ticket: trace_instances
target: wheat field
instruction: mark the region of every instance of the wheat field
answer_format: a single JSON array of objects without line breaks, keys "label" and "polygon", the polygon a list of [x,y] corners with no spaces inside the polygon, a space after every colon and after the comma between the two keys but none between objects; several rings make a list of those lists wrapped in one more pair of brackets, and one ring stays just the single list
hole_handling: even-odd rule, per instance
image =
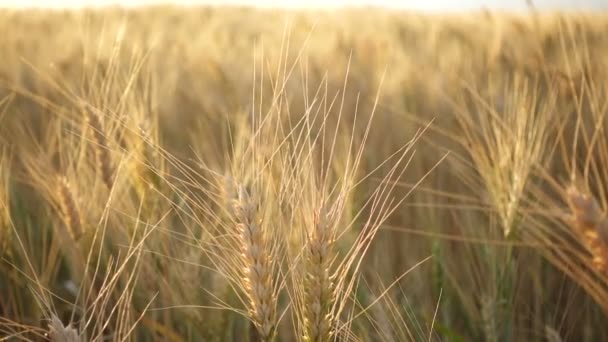
[{"label": "wheat field", "polygon": [[511,13],[483,12],[449,15],[373,10],[297,11],[236,8],[181,8],[164,6],[127,10],[115,8],[76,11],[0,10],[0,274],[0,341],[600,341],[608,339],[608,117],[608,15],[597,13]]}]

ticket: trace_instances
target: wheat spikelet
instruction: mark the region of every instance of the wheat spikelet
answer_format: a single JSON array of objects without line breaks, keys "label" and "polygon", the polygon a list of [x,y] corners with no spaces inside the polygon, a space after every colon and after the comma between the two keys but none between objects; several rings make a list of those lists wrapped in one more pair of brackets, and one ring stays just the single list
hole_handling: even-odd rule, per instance
[{"label": "wheat spikelet", "polygon": [[78,334],[77,330],[70,325],[64,326],[60,319],[56,316],[52,315],[51,321],[49,325],[49,331],[48,335],[51,342],[80,342],[81,340]]},{"label": "wheat spikelet", "polygon": [[96,166],[105,185],[110,189],[112,188],[114,181],[114,173],[109,152],[109,148],[107,139],[101,119],[98,114],[89,112],[86,117],[86,121],[91,128],[93,135],[93,139],[95,143],[95,150]]},{"label": "wheat spikelet", "polygon": [[268,248],[268,242],[257,216],[257,205],[252,199],[243,186],[238,186],[237,198],[233,202],[234,215],[237,221],[237,226],[240,237],[242,262],[244,266],[243,273],[243,285],[249,301],[249,313],[262,341],[268,341],[273,339],[276,329],[276,303],[277,299],[273,287],[273,275],[271,254]]},{"label": "wheat spikelet", "polygon": [[69,183],[65,177],[60,177],[57,182],[57,198],[61,216],[72,237],[76,242],[82,235],[82,223],[80,213],[75,200],[74,195],[70,187]]},{"label": "wheat spikelet", "polygon": [[568,203],[572,212],[572,216],[570,222],[583,241],[592,256],[592,262],[595,268],[604,273],[608,273],[608,219],[597,202],[592,196],[579,191],[576,187],[570,186],[567,190],[567,195]]},{"label": "wheat spikelet", "polygon": [[305,327],[303,339],[306,341],[312,341],[316,342],[329,341],[332,335],[332,331],[333,325],[330,311],[334,300],[333,291],[333,284],[331,278],[329,269],[332,258],[331,254],[332,246],[334,242],[329,221],[327,216],[324,211],[320,210],[315,215],[314,226],[310,234],[307,249],[306,261],[304,321]]}]

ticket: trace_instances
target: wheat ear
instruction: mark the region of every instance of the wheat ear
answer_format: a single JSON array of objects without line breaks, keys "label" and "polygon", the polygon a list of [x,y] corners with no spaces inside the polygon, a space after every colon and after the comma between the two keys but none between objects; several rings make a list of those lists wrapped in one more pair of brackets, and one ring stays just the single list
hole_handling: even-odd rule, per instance
[{"label": "wheat ear", "polygon": [[233,204],[234,213],[237,223],[237,227],[240,238],[241,254],[243,265],[243,285],[249,301],[249,313],[262,341],[269,341],[273,339],[276,331],[276,305],[277,299],[273,287],[273,263],[268,241],[257,215],[257,203],[252,199],[243,186],[238,186],[238,192]]},{"label": "wheat ear", "polygon": [[567,195],[568,203],[572,212],[570,222],[575,230],[581,237],[585,245],[593,257],[593,266],[601,272],[608,274],[608,219],[595,199],[591,195],[581,192],[575,186],[570,186],[567,190]]},{"label": "wheat ear", "polygon": [[57,193],[58,205],[60,210],[61,218],[64,222],[72,238],[76,241],[83,235],[81,216],[73,193],[69,183],[65,177],[59,177],[57,184]]},{"label": "wheat ear", "polygon": [[306,261],[304,290],[305,296],[304,319],[305,327],[303,339],[306,341],[317,342],[329,341],[332,335],[332,327],[331,308],[334,300],[333,291],[333,284],[331,279],[330,268],[332,257],[331,252],[334,241],[329,220],[324,211],[320,210],[315,215],[314,225],[310,232],[306,252]]}]

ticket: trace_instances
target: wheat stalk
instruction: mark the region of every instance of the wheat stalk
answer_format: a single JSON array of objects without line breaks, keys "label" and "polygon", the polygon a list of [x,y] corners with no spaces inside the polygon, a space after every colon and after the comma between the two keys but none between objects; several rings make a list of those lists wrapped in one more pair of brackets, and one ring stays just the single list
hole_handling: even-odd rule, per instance
[{"label": "wheat stalk", "polygon": [[114,173],[109,152],[109,147],[107,138],[101,119],[98,114],[89,112],[86,117],[86,121],[91,128],[93,135],[93,139],[95,143],[95,150],[96,166],[100,173],[102,180],[109,190],[112,188],[114,181]]},{"label": "wheat stalk", "polygon": [[276,313],[276,304],[277,300],[273,285],[273,264],[267,238],[257,217],[257,204],[250,196],[244,186],[238,186],[237,198],[233,200],[233,207],[240,239],[242,262],[244,266],[242,272],[243,285],[249,301],[249,313],[262,341],[271,341],[275,336],[277,320]]},{"label": "wheat stalk", "polygon": [[8,205],[3,198],[0,198],[0,256],[9,251],[10,247],[12,233],[10,227],[10,221],[8,211]]},{"label": "wheat stalk", "polygon": [[5,162],[6,160],[0,154],[0,257],[5,253],[9,253],[11,244],[12,234],[10,218],[9,198],[8,191],[8,180],[6,176],[8,172],[8,166]]},{"label": "wheat stalk", "polygon": [[7,256],[11,256],[11,245],[13,240],[13,236],[10,219],[8,205],[3,199],[0,199],[0,257]]},{"label": "wheat stalk", "polygon": [[481,310],[480,310],[482,321],[482,325],[484,336],[486,341],[491,342],[499,341],[497,319],[498,312],[496,300],[490,295],[485,294],[481,296]]}]

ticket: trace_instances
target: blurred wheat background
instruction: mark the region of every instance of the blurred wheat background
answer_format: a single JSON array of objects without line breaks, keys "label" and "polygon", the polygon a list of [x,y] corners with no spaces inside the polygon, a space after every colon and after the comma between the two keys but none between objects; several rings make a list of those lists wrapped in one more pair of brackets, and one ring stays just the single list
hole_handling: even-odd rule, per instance
[{"label": "blurred wheat background", "polygon": [[608,59],[608,15],[593,13],[499,13],[486,11],[449,15],[371,10],[309,11],[156,7],[128,10],[0,11],[0,290],[0,340],[39,341],[600,341],[608,339],[608,173]]}]

